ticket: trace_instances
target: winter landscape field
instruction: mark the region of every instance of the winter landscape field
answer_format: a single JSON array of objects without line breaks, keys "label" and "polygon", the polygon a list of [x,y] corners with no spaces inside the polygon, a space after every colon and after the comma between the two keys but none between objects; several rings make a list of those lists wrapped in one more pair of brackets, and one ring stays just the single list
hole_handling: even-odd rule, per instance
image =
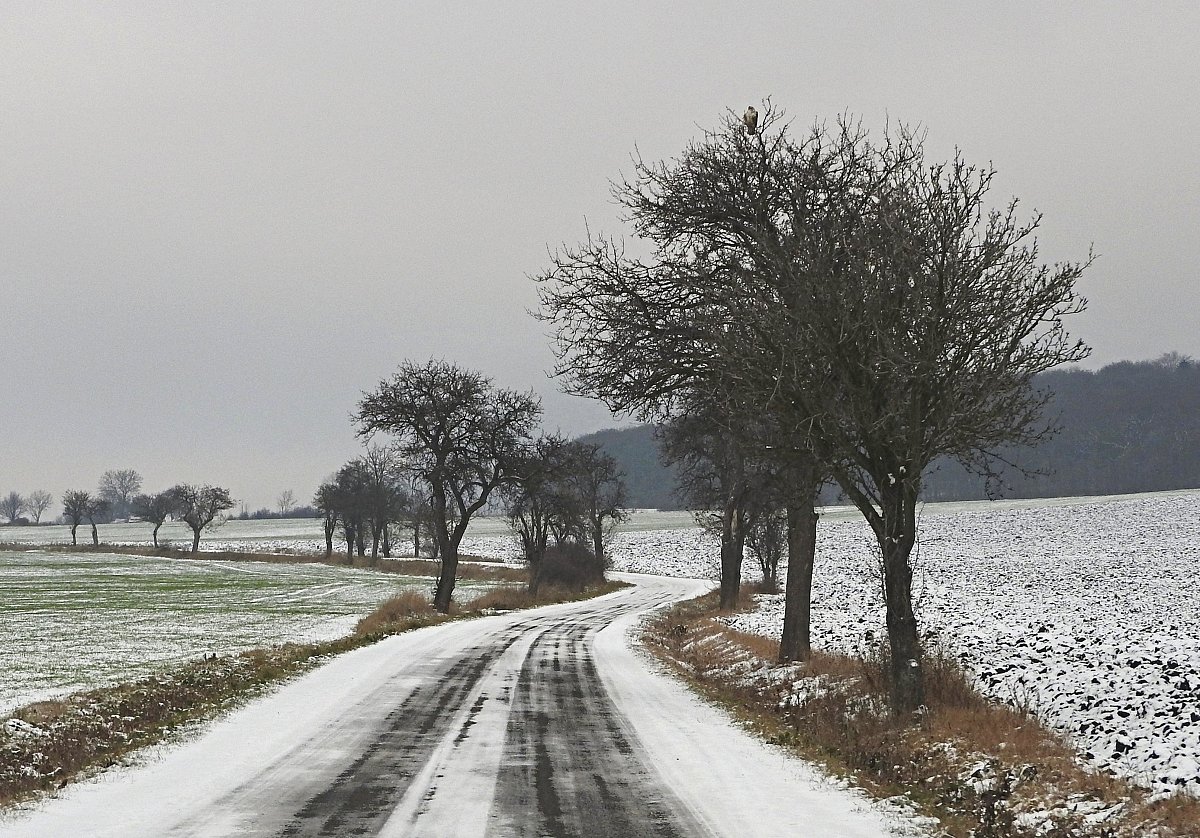
[{"label": "winter landscape field", "polygon": [[[1072,739],[1084,762],[1167,794],[1181,788],[1200,793],[1200,491],[1184,491],[1115,497],[926,505],[922,513],[917,571],[917,611],[929,639],[960,659],[988,695],[1030,710]],[[840,509],[822,517],[814,584],[813,639],[818,648],[856,652],[884,634],[881,582],[876,574],[870,532],[858,516]],[[620,534],[613,546],[619,568],[692,576],[715,567],[712,548],[695,532]],[[782,596],[759,596],[756,610],[729,620],[735,628],[777,637],[782,625]]]},{"label": "winter landscape field", "polygon": [[[923,507],[917,567],[917,608],[929,641],[960,659],[988,694],[1034,712],[1071,738],[1085,762],[1166,793],[1181,788],[1200,792],[1200,490],[1113,497],[935,504]],[[0,573],[9,595],[0,609],[0,628],[11,641],[0,650],[0,708],[65,687],[124,677],[147,665],[201,653],[339,633],[405,581],[332,567],[178,562],[121,556],[0,553]],[[869,530],[850,509],[830,509],[822,516],[814,587],[813,638],[818,648],[857,652],[884,635],[882,601]],[[615,535],[611,551],[616,569],[676,576],[710,576],[716,569],[716,547],[685,513],[639,512]],[[321,542],[318,521],[231,522],[203,542],[210,549],[318,550]],[[484,520],[469,533],[463,551],[507,560],[515,557],[515,544],[498,520]],[[753,611],[729,619],[739,629],[775,636],[780,628],[783,597],[762,595]],[[104,539],[145,542],[149,534],[142,525],[123,525]],[[36,532],[55,541],[53,527]],[[746,578],[757,576],[747,562]]]},{"label": "winter landscape field", "polygon": [[202,562],[98,553],[82,554],[0,550],[0,638],[0,711],[70,691],[140,678],[161,664],[195,658],[203,654],[231,652],[284,642],[326,639],[348,634],[363,615],[404,587],[427,586],[429,580],[312,564],[281,564],[250,562]]}]

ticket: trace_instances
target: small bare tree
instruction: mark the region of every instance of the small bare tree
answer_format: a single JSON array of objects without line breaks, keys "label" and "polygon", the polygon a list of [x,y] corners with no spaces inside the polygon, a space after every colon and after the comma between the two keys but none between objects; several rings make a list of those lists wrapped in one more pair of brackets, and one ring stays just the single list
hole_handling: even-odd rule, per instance
[{"label": "small bare tree", "polygon": [[88,515],[88,511],[93,502],[90,492],[83,490],[69,490],[64,493],[62,502],[64,511],[63,513],[69,524],[72,538],[72,544],[77,546],[77,528]]},{"label": "small bare tree", "polygon": [[785,510],[767,505],[764,509],[757,507],[752,512],[746,538],[746,546],[757,562],[763,579],[763,585],[766,591],[773,593],[779,589],[778,569],[781,561],[786,552],[786,540],[787,518]]},{"label": "small bare tree", "polygon": [[164,492],[136,495],[131,502],[131,509],[133,513],[153,525],[152,538],[155,548],[159,546],[157,535],[164,522],[176,512],[177,500],[174,494],[169,490]]},{"label": "small bare tree", "polygon": [[110,511],[115,518],[126,518],[131,514],[130,505],[133,498],[141,488],[142,478],[138,472],[132,469],[107,470],[100,478],[98,496],[108,502]]},{"label": "small bare tree", "polygon": [[2,515],[7,519],[9,523],[16,523],[26,508],[27,503],[25,498],[16,491],[12,491],[0,498],[0,515]]},{"label": "small bare tree", "polygon": [[111,511],[111,503],[107,499],[93,496],[90,500],[86,510],[86,517],[91,527],[92,541],[93,546],[99,546],[98,530],[97,526],[99,522],[108,520],[107,517]]},{"label": "small bare tree", "polygon": [[319,485],[313,499],[313,506],[322,513],[323,529],[326,544],[324,557],[327,561],[332,557],[333,549],[333,540],[341,515],[338,499],[338,488],[335,477],[331,477]]},{"label": "small bare tree", "polygon": [[198,486],[190,484],[179,484],[168,490],[174,499],[174,514],[191,528],[193,532],[192,554],[197,553],[202,531],[212,525],[224,511],[233,507],[235,503],[227,489],[210,485]]},{"label": "small bare tree", "polygon": [[45,512],[53,503],[53,498],[51,494],[44,490],[37,490],[29,494],[26,503],[26,511],[33,516],[33,520],[35,524],[39,524],[41,517]]},{"label": "small bare tree", "polygon": [[276,504],[281,517],[286,517],[289,512],[295,507],[295,496],[293,491],[289,489],[281,492],[276,499]]}]

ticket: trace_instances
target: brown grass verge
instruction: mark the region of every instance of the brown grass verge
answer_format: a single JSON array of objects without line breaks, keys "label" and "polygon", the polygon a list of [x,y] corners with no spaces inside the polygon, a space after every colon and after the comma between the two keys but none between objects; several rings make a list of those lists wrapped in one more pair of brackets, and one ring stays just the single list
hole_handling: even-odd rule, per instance
[{"label": "brown grass verge", "polygon": [[599,596],[625,586],[611,582],[585,592],[562,593],[546,589],[534,600],[520,587],[501,587],[453,608],[451,614],[437,614],[426,595],[409,590],[381,604],[358,624],[353,634],[333,641],[278,646],[191,661],[131,683],[85,691],[53,701],[36,702],[11,712],[0,725],[0,807],[53,791],[82,776],[116,764],[133,751],[167,739],[267,690],[271,685],[302,672],[334,655],[367,645],[394,634],[455,619],[483,616],[494,612]]},{"label": "brown grass verge", "polygon": [[927,711],[917,719],[897,719],[889,712],[882,655],[852,657],[817,653],[804,664],[778,665],[776,641],[733,631],[717,618],[715,598],[708,597],[682,604],[646,625],[646,646],[704,695],[721,704],[763,736],[838,774],[852,776],[864,789],[884,799],[903,795],[921,814],[939,820],[939,836],[966,838],[1165,838],[1200,835],[1200,800],[1182,795],[1154,802],[1145,791],[1124,780],[1084,770],[1067,742],[1028,715],[980,696],[953,658],[932,649],[927,658]]}]

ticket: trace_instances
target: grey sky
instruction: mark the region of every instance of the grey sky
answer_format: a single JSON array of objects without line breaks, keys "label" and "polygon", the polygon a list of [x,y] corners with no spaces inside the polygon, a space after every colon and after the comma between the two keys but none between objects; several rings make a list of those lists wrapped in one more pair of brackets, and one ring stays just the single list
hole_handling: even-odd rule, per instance
[{"label": "grey sky", "polygon": [[627,169],[635,144],[650,160],[670,156],[723,113],[769,96],[802,126],[849,111],[877,129],[889,119],[924,125],[934,154],[995,163],[997,203],[1012,195],[1046,214],[1040,238],[1046,260],[1083,258],[1092,242],[1100,258],[1080,286],[1091,308],[1070,325],[1095,348],[1092,365],[1177,351],[1200,356],[1198,258],[1200,231],[1198,7],[1194,4],[730,3],[191,3],[47,4],[0,2],[0,404],[0,491],[93,487],[105,468],[136,467],[152,490],[180,481],[218,482],[255,508],[289,487],[305,500],[319,480],[359,450],[348,420],[358,397],[407,358],[443,357],[544,396],[547,425],[575,433],[615,424],[600,407],[555,393],[544,329],[525,314],[537,301],[527,276],[545,267],[547,247],[580,239],[585,227],[619,232],[606,182]]}]

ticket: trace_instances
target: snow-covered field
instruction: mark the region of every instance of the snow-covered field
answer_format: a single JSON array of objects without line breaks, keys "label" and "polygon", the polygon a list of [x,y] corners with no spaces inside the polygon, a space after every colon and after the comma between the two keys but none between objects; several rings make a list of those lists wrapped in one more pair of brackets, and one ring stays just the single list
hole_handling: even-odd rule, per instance
[{"label": "snow-covered field", "polygon": [[[1029,708],[1072,737],[1085,761],[1163,791],[1183,787],[1200,794],[1200,490],[1115,497],[934,504],[923,507],[917,576],[918,610],[923,626],[971,671],[990,695]],[[812,626],[817,646],[854,652],[872,635],[883,636],[882,600],[869,531],[855,511],[836,507],[821,516]],[[715,578],[717,545],[702,534],[688,513],[637,512],[614,538],[611,553],[617,570]],[[202,542],[206,549],[319,550],[322,543],[318,521],[231,521]],[[471,525],[463,552],[514,560],[517,547],[499,519],[481,519]],[[781,597],[761,597],[758,610],[731,621],[739,628],[775,636],[781,623]],[[101,529],[103,540],[148,541],[145,525],[113,525]],[[0,541],[19,533],[62,542],[65,528],[4,528]],[[195,649],[207,650],[203,640],[223,635],[223,628],[201,625],[192,613]],[[0,673],[7,675],[22,657],[0,646]],[[64,630],[60,644],[78,646],[79,632]],[[23,631],[0,626],[9,637],[23,637]],[[756,576],[747,562],[746,578]]]},{"label": "snow-covered field", "polygon": [[[958,657],[988,695],[1030,709],[1072,739],[1085,762],[1165,793],[1183,788],[1200,795],[1200,490],[1126,496],[929,504],[922,511],[916,582],[919,618],[930,639]],[[871,533],[856,511],[835,507],[822,515],[814,586],[813,637],[817,647],[855,653],[869,640],[886,636],[881,588]],[[717,578],[717,544],[692,525],[686,513],[657,513],[662,529],[636,527],[616,534],[610,551],[616,568],[624,571]],[[738,629],[775,637],[782,630],[782,596],[761,596],[755,611],[729,620]],[[510,557],[513,545],[494,538],[474,541],[473,553]],[[745,578],[758,578],[749,561]]]},{"label": "snow-covered field", "polygon": [[[989,695],[1029,708],[1071,737],[1087,764],[1128,777],[1155,790],[1200,792],[1200,492],[1189,491],[1109,498],[926,506],[922,517],[918,577],[918,612],[924,628],[961,660]],[[849,651],[884,633],[882,595],[873,564],[869,531],[862,521],[838,513],[821,522],[814,589],[813,637],[819,647]],[[782,623],[782,597],[763,596],[757,611],[729,620],[738,629],[776,636]]]},{"label": "snow-covered field", "polygon": [[317,565],[181,561],[138,556],[0,551],[0,711],[71,691],[142,677],[164,663],[284,642],[331,638],[347,634],[362,616],[404,587],[429,584],[427,580]]}]

